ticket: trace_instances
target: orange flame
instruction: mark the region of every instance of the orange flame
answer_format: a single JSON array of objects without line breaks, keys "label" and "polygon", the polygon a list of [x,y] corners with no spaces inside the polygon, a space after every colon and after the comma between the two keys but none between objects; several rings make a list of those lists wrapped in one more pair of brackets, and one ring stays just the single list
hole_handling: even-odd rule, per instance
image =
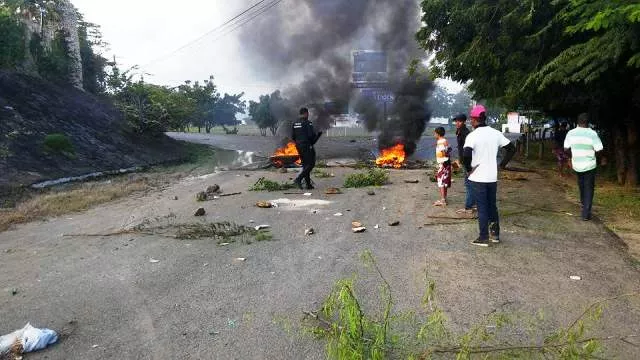
[{"label": "orange flame", "polygon": [[301,165],[301,160],[296,146],[294,142],[289,142],[284,147],[276,149],[275,153],[273,155],[272,160],[275,165],[282,168],[285,164],[283,160],[276,158],[279,156],[289,156],[294,157],[294,156],[298,157],[294,164]]},{"label": "orange flame", "polygon": [[383,150],[382,150],[381,154],[376,160],[376,165],[382,167],[386,167],[401,168],[404,164],[406,155],[405,150],[404,144],[398,144],[394,146]]}]

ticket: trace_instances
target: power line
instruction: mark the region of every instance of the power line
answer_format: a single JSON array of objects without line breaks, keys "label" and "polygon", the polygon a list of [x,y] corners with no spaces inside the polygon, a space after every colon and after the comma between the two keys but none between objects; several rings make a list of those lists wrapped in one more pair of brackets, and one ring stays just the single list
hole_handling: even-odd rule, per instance
[{"label": "power line", "polygon": [[278,4],[284,0],[276,0],[271,3],[266,5],[256,12],[252,17],[242,20],[238,21],[235,25],[235,27],[227,28],[222,34],[217,37],[212,40],[216,41],[219,39],[232,33],[243,26],[250,22],[259,16],[267,12],[272,8],[278,5]]},{"label": "power line", "polygon": [[[265,10],[267,10],[283,0],[275,0],[276,1],[270,3],[266,1],[273,1],[273,0],[261,0],[258,2],[222,24],[190,42],[171,52],[155,59],[142,66],[143,67],[147,67],[160,61],[170,57],[174,55],[184,49],[200,41],[210,35],[218,31],[222,30],[228,25],[240,19],[253,10],[266,2],[268,3],[258,10],[258,14],[249,20],[253,19],[266,11],[262,9],[268,8]],[[235,27],[231,32],[237,29],[239,27]],[[245,21],[242,25],[246,24]]]}]

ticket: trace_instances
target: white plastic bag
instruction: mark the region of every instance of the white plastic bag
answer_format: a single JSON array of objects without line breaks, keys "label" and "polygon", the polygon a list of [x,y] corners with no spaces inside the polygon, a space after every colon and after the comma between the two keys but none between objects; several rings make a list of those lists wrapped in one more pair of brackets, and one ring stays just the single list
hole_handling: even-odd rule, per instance
[{"label": "white plastic bag", "polygon": [[0,356],[10,352],[13,345],[19,343],[22,347],[22,352],[25,353],[41,350],[57,342],[59,337],[55,331],[48,329],[41,329],[35,328],[28,323],[24,328],[20,329],[9,334],[0,337]]}]

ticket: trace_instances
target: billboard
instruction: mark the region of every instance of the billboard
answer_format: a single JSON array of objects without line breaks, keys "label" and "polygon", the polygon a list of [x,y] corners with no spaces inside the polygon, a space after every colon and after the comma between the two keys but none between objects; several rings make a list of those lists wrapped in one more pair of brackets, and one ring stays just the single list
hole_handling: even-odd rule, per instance
[{"label": "billboard", "polygon": [[387,56],[385,52],[380,51],[362,50],[353,51],[353,65],[352,82],[354,88],[381,87],[385,87],[388,80],[387,68],[388,64]]},{"label": "billboard", "polygon": [[393,93],[389,89],[379,88],[364,88],[360,90],[360,95],[373,101],[377,104],[392,103],[394,99]]}]

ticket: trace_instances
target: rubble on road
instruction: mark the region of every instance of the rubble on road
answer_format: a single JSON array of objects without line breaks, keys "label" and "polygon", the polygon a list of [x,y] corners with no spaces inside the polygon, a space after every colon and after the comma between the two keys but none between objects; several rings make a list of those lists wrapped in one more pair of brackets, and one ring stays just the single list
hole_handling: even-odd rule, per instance
[{"label": "rubble on road", "polygon": [[400,221],[392,221],[394,222],[390,222],[389,225],[389,226],[394,227],[400,225]]},{"label": "rubble on road", "polygon": [[330,195],[342,194],[342,193],[341,189],[337,188],[328,188],[325,190],[325,194]]},{"label": "rubble on road", "polygon": [[361,224],[363,223],[357,222],[359,221],[355,221],[353,222],[352,223],[352,227],[355,228],[364,226]]},{"label": "rubble on road", "polygon": [[203,192],[198,192],[196,195],[196,200],[199,202],[207,201],[207,196],[206,192],[202,191]]},{"label": "rubble on road", "polygon": [[305,230],[305,235],[308,236],[315,234],[315,230],[312,228],[310,228]]},{"label": "rubble on road", "polygon": [[273,206],[274,205],[270,202],[266,201],[260,201],[256,203],[256,206],[260,208],[272,208]]},{"label": "rubble on road", "polygon": [[203,208],[199,208],[199,210],[198,208],[194,214],[194,216],[200,217],[205,215],[206,214],[206,210]]},{"label": "rubble on road", "polygon": [[366,231],[366,227],[356,227],[351,230],[355,233],[362,233]]},{"label": "rubble on road", "polygon": [[405,183],[411,184],[415,184],[419,183],[419,180],[415,179],[409,179],[411,180],[407,179],[409,180],[404,180]]}]

